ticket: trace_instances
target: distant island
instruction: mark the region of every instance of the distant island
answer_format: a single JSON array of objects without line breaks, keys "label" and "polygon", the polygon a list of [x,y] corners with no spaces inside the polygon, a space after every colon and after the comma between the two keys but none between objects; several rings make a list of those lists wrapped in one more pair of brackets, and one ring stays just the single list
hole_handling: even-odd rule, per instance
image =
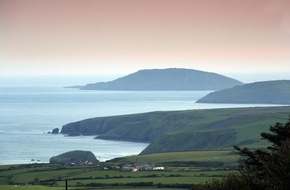
[{"label": "distant island", "polygon": [[201,71],[189,69],[168,68],[170,69],[163,69],[141,70],[132,74],[122,77],[112,81],[106,82],[100,82],[92,84],[88,84],[78,88],[84,90],[119,90],[142,91],[172,91],[185,90],[183,91],[192,90],[218,90],[232,87],[237,85],[241,85],[242,82],[219,74]]},{"label": "distant island", "polygon": [[277,80],[275,81],[270,81],[258,82],[242,85],[236,86],[232,88],[222,90],[213,92],[198,100],[197,103],[238,103],[243,104],[247,103],[256,104],[273,104],[290,105],[290,80]]}]

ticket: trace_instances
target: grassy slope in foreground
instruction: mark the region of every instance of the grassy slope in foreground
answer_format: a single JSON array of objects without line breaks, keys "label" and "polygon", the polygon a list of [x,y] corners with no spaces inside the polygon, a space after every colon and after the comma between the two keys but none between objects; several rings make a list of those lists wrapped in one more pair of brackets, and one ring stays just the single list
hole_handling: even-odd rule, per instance
[{"label": "grassy slope in foreground", "polygon": [[199,103],[243,103],[266,104],[283,104],[290,105],[290,80],[278,80],[276,81],[271,81],[259,82],[242,85],[236,86],[232,88],[213,92],[209,94],[197,101]]},{"label": "grassy slope in foreground", "polygon": [[210,150],[228,147],[235,145],[242,145],[253,146],[260,142],[260,133],[268,130],[270,126],[278,122],[282,122],[286,121],[290,112],[290,107],[263,107],[259,108],[233,108],[221,109],[199,110],[178,111],[156,112],[109,117],[94,118],[68,124],[62,127],[62,134],[85,135],[99,135],[98,138],[116,140],[124,140],[144,142],[150,142],[150,145],[141,154],[164,152],[198,150]]},{"label": "grassy slope in foreground", "polygon": [[[229,172],[228,167],[237,160],[237,156],[228,150],[223,150],[221,151],[204,151],[163,153],[138,156],[137,163],[153,163],[157,165],[161,165],[166,167],[166,171],[151,171],[129,172],[124,172],[114,169],[104,170],[101,168],[106,167],[111,168],[110,166],[122,165],[136,162],[135,156],[121,158],[117,161],[109,161],[105,163],[100,163],[100,165],[69,167],[65,167],[61,165],[51,164],[32,164],[20,165],[0,166],[1,179],[0,182],[0,189],[10,189],[16,185],[20,190],[38,189],[48,189],[48,187],[41,187],[36,185],[43,185],[57,188],[60,187],[64,188],[64,180],[69,179],[69,189],[88,189],[91,183],[95,183],[94,187],[99,189],[112,187],[115,189],[121,189],[127,186],[129,188],[139,189],[138,183],[151,183],[150,188],[155,188],[160,184],[173,186],[176,184],[183,184],[188,185],[202,183],[213,178],[220,178]],[[211,163],[218,163],[220,162],[224,163],[213,167]],[[183,163],[190,165],[176,166],[171,165]],[[206,161],[206,165],[202,164]],[[9,184],[13,186],[6,186]],[[137,185],[131,184],[136,183]]]},{"label": "grassy slope in foreground", "polygon": [[64,190],[64,187],[56,187],[36,186],[38,185],[33,186],[29,186],[25,185],[26,186],[22,185],[24,186],[18,185],[0,185],[0,189],[3,190]]}]

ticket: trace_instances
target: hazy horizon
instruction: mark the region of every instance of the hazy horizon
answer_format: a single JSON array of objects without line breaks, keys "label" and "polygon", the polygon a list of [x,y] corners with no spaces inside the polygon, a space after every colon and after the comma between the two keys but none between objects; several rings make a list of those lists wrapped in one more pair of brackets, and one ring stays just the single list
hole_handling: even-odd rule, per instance
[{"label": "hazy horizon", "polygon": [[[40,86],[47,87],[49,86],[60,87],[79,85],[82,85],[99,82],[106,82],[111,81],[124,76],[131,74],[132,73],[128,73],[123,75],[64,75],[22,75],[0,76],[0,87],[42,87]],[[290,75],[286,72],[282,72],[280,73],[226,73],[222,75],[238,80],[244,83],[249,83],[262,81],[279,80],[290,80]],[[206,72],[212,72],[211,70]],[[220,74],[222,73],[217,73]]]},{"label": "hazy horizon", "polygon": [[[27,0],[23,1],[13,0],[0,0],[1,29],[0,58],[0,76],[34,75],[69,75],[122,76],[142,69],[165,68],[179,67],[219,73],[225,75],[233,73],[247,73],[251,76],[268,73],[290,73],[290,0],[245,0],[241,1],[223,0],[212,1],[208,0],[128,0],[123,1],[115,0],[89,0],[83,1],[69,0],[49,1]],[[245,82],[242,78],[234,77]],[[268,77],[259,77],[263,80]]]}]

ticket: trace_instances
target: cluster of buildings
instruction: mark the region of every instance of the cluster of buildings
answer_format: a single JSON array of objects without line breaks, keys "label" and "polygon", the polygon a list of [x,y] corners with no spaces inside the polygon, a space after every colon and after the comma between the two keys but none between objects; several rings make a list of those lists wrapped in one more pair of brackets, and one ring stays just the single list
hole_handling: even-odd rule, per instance
[{"label": "cluster of buildings", "polygon": [[[155,164],[139,163],[136,163],[132,164],[126,164],[120,167],[120,166],[108,166],[103,167],[103,170],[110,170],[108,169],[118,170],[126,172],[130,172],[145,171],[161,171],[165,170],[165,167],[161,166],[155,166]],[[91,165],[95,164],[93,162],[81,159],[71,159],[67,160],[63,160],[62,159],[61,164],[69,166],[78,166]]]},{"label": "cluster of buildings", "polygon": [[61,164],[69,166],[80,166],[89,165],[93,165],[93,162],[87,160],[77,159],[71,159],[69,160],[63,160],[62,159]]},{"label": "cluster of buildings", "polygon": [[137,163],[135,164],[126,164],[121,167],[121,170],[124,171],[130,172],[143,171],[161,171],[166,169],[162,166],[158,166],[157,168],[154,164],[141,163]]}]

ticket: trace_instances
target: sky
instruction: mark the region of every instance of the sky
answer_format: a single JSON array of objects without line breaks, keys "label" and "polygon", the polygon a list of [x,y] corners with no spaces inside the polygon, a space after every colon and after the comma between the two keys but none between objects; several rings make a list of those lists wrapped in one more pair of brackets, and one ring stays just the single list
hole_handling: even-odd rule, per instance
[{"label": "sky", "polygon": [[134,72],[141,69],[166,68],[186,68],[214,72],[234,76],[234,74],[242,74],[254,77],[269,73],[283,73],[280,77],[290,78],[290,0],[284,0],[40,0],[0,0],[0,76],[79,75],[117,76]]}]

